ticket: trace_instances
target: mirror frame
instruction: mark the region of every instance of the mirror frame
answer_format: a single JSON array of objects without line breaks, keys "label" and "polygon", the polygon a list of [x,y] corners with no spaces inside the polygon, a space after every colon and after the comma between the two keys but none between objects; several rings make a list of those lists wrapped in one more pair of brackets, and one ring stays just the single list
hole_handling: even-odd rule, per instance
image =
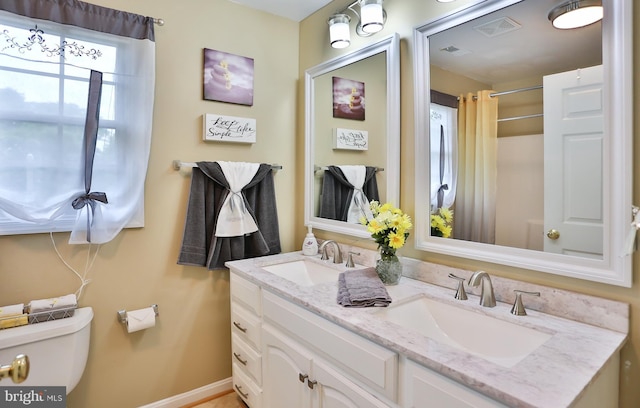
[{"label": "mirror frame", "polygon": [[385,202],[391,202],[399,206],[400,134],[400,74],[399,35],[395,33],[379,41],[363,47],[350,53],[331,59],[305,71],[305,204],[304,219],[305,225],[310,225],[314,228],[354,236],[371,238],[364,225],[350,224],[346,222],[321,218],[315,215],[314,205],[315,201],[314,192],[315,174],[314,151],[315,139],[314,130],[314,81],[317,77],[380,53],[386,52],[386,98],[387,110],[386,133],[386,145],[387,155],[384,169],[386,182],[386,192]]},{"label": "mirror frame", "polygon": [[[604,0],[605,14],[602,24],[603,58],[605,93],[605,120],[604,131],[610,142],[605,147],[604,166],[610,171],[603,184],[603,196],[611,198],[603,202],[604,220],[603,259],[590,259],[573,256],[430,236],[429,202],[429,177],[418,177],[430,172],[429,153],[429,115],[422,114],[429,111],[430,101],[429,36],[519,2],[522,0],[489,0],[451,12],[414,29],[415,54],[414,59],[416,163],[415,190],[416,228],[415,248],[425,251],[533,270],[620,286],[632,287],[632,258],[625,248],[627,238],[636,232],[631,232],[632,210],[632,185],[633,103],[632,0]],[[417,209],[425,209],[424,214]]]}]

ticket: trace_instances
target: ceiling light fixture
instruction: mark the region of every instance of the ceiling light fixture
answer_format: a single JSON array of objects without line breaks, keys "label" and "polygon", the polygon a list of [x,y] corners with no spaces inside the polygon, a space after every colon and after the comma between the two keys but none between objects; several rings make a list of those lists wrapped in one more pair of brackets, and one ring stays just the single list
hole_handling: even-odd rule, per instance
[{"label": "ceiling light fixture", "polygon": [[[348,9],[359,19],[355,31],[359,36],[366,37],[382,30],[386,21],[386,12],[382,6],[383,0],[356,0],[344,9],[333,15],[328,19],[331,46],[334,48],[344,48],[350,45],[350,29],[349,24],[351,20],[350,16],[346,13]],[[353,8],[357,5],[361,6],[359,13]]]},{"label": "ceiling light fixture", "polygon": [[555,7],[549,12],[548,17],[554,27],[560,29],[570,29],[582,27],[595,23],[603,18],[603,9],[601,0],[570,0]]}]

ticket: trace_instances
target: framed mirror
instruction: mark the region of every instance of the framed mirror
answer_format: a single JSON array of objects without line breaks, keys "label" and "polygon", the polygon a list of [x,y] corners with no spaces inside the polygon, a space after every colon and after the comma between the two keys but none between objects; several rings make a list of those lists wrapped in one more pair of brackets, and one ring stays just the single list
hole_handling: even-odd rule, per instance
[{"label": "framed mirror", "polygon": [[364,226],[359,223],[358,209],[354,210],[353,203],[362,204],[376,198],[381,202],[391,202],[398,206],[399,194],[399,141],[400,135],[399,84],[399,34],[394,34],[355,51],[338,57],[308,69],[305,74],[305,223],[318,229],[361,237],[371,237]]},{"label": "framed mirror", "polygon": [[631,287],[631,259],[627,237],[631,237],[632,203],[632,0],[603,0],[604,20],[576,29],[555,29],[551,24],[547,14],[563,0],[488,0],[457,11],[415,29],[416,161],[416,247],[423,250],[622,286]]}]

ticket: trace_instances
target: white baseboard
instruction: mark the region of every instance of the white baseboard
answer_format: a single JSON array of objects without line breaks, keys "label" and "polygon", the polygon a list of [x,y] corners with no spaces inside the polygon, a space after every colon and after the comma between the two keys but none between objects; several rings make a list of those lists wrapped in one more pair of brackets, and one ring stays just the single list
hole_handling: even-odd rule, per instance
[{"label": "white baseboard", "polygon": [[139,408],[179,408],[182,406],[202,400],[208,397],[228,391],[233,389],[231,376],[229,378],[177,395],[153,403],[138,407]]}]

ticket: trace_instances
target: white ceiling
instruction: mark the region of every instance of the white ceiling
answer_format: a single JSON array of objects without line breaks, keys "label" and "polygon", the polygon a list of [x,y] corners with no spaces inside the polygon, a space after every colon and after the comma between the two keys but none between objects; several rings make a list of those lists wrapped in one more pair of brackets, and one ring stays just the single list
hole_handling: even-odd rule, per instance
[{"label": "white ceiling", "polygon": [[[430,37],[430,63],[445,69],[491,85],[518,79],[529,78],[601,64],[601,23],[573,30],[560,30],[553,28],[547,17],[549,10],[563,0],[527,0],[450,29]],[[494,22],[502,18],[508,18],[522,27],[512,31],[504,31],[499,35],[488,37],[474,28],[481,25]],[[454,47],[461,50],[453,53],[442,51]],[[504,23],[496,27],[504,27]]]},{"label": "white ceiling", "polygon": [[333,0],[228,0],[235,3],[244,5],[248,7],[260,10],[299,22],[332,1]]}]

